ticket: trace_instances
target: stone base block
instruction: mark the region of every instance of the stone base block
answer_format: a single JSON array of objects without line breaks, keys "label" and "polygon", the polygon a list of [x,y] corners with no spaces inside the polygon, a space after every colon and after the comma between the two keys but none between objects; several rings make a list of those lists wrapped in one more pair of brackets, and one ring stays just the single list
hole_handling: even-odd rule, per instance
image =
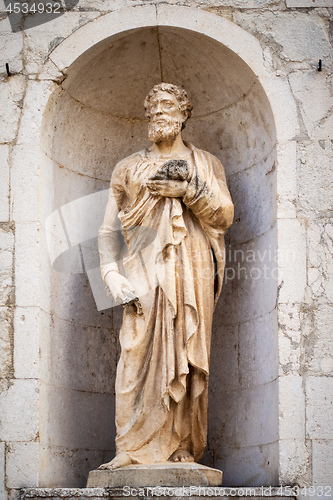
[{"label": "stone base block", "polygon": [[220,486],[222,483],[222,471],[195,463],[168,463],[163,464],[145,465],[139,464],[134,466],[134,464],[114,470],[95,470],[90,472],[88,477],[87,488],[100,487],[106,488],[110,487],[117,488],[126,486],[137,488],[151,486],[149,487],[164,486],[174,487],[199,486]]},{"label": "stone base block", "polygon": [[199,487],[195,491],[193,487],[175,488],[174,495],[169,489],[163,494],[152,491],[146,491],[142,492],[140,488],[130,490],[130,495],[121,489],[115,488],[85,488],[81,489],[71,488],[32,488],[23,490],[20,496],[21,500],[112,500],[154,500],[158,497],[170,500],[204,500],[209,497],[220,498],[224,500],[240,499],[263,500],[295,500],[296,497],[290,496],[291,488],[261,487],[226,488],[208,486],[210,487]]}]

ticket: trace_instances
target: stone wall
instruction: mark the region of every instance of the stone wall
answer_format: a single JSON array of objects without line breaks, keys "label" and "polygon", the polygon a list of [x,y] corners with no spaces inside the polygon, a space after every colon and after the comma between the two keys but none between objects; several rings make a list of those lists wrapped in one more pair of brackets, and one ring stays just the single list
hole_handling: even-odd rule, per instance
[{"label": "stone wall", "polygon": [[[332,486],[333,374],[331,322],[333,293],[332,276],[331,172],[332,156],[332,62],[329,1],[264,1],[143,2],[121,0],[110,2],[80,0],[76,7],[59,18],[34,27],[13,33],[0,1],[1,116],[0,135],[1,180],[0,191],[1,284],[0,288],[1,348],[0,496],[15,498],[18,487],[55,486],[51,481],[63,481],[59,486],[83,486],[88,469],[113,454],[113,379],[117,353],[116,332],[121,318],[118,310],[96,311],[87,275],[72,268],[65,274],[51,266],[45,238],[46,217],[71,201],[106,188],[114,161],[145,145],[143,116],[132,106],[161,75],[144,66],[139,75],[151,74],[151,81],[138,80],[130,56],[140,36],[150,58],[156,48],[154,30],[158,20],[166,64],[164,74],[189,88],[199,109],[186,131],[189,140],[219,156],[225,166],[238,211],[228,244],[248,244],[250,248],[279,250],[279,280],[261,281],[261,289],[253,294],[247,284],[232,280],[225,288],[214,323],[209,440],[205,462],[226,469],[242,466],[242,476],[228,478],[231,485],[272,483]],[[98,88],[98,77],[113,77],[113,89],[121,89],[122,74],[127,74],[128,115],[115,119],[118,111],[105,105],[119,102],[109,97],[107,84]],[[146,27],[122,41],[122,34],[107,40],[113,22],[119,34],[131,25]],[[114,66],[107,58],[111,48],[123,55]],[[225,45],[205,36],[215,29],[216,38],[226,36]],[[99,46],[90,40],[89,30],[100,33]],[[103,363],[97,363],[95,349],[103,353]],[[113,11],[115,16],[101,28],[104,18]],[[92,113],[94,127],[83,127]],[[248,47],[242,43],[242,32],[248,35]],[[105,443],[97,433],[102,430],[108,435]],[[233,312],[228,318],[224,311],[226,303]],[[65,59],[74,61],[67,72]],[[200,102],[208,103],[208,109],[200,109]],[[236,265],[232,253],[228,267]],[[275,449],[271,459],[267,449]],[[173,50],[180,57],[171,59]],[[247,50],[247,61],[240,60]],[[12,75],[7,77],[6,62]],[[269,268],[276,266],[269,257]],[[321,58],[323,71],[317,70]]]}]

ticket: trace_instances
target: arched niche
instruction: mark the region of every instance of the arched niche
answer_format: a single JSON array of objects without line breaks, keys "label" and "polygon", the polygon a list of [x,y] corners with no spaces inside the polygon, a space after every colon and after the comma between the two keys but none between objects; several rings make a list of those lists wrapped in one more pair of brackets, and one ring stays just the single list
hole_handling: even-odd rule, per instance
[{"label": "arched niche", "polygon": [[[278,480],[278,417],[276,283],[274,253],[276,249],[276,206],[275,131],[273,115],[264,90],[253,72],[238,55],[219,42],[195,31],[175,27],[162,26],[137,28],[106,38],[78,57],[66,71],[67,77],[51,97],[44,114],[41,143],[45,158],[52,210],[59,210],[59,218],[64,217],[62,206],[108,188],[113,168],[118,161],[148,144],[142,102],[149,89],[161,80],[183,86],[190,94],[194,107],[193,115],[184,132],[185,139],[217,156],[224,166],[235,206],[235,222],[227,236],[227,278],[214,317],[211,363],[208,444],[202,463],[224,470],[224,485],[249,485],[276,484]],[[45,330],[43,389],[44,395],[41,437],[42,461],[41,486],[84,486],[88,471],[114,454],[114,383],[117,352],[117,333],[121,320],[121,310],[117,308],[98,311],[91,292],[79,248],[65,273],[61,267],[50,270],[50,325]],[[106,199],[101,194],[101,210],[103,214]],[[101,221],[97,217],[93,223],[97,229]]]}]

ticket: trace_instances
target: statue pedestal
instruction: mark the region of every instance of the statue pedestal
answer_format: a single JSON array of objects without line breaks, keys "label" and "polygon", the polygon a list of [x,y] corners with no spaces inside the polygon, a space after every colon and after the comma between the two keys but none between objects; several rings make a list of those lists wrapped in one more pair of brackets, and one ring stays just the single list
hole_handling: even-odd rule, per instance
[{"label": "statue pedestal", "polygon": [[101,487],[104,488],[123,488],[126,486],[131,488],[167,486],[170,487],[195,486],[220,486],[222,483],[222,471],[204,466],[196,463],[168,463],[163,464],[145,465],[140,464],[136,465],[131,465],[114,470],[94,470],[89,473],[87,484],[87,488]]}]

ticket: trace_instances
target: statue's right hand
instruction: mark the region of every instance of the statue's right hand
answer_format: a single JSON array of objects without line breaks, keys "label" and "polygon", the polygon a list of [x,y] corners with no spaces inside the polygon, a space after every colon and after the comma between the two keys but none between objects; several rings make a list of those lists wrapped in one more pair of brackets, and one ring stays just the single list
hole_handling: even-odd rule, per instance
[{"label": "statue's right hand", "polygon": [[132,301],[137,299],[134,288],[128,280],[123,276],[116,271],[110,271],[105,277],[105,282],[110,291],[113,298],[117,304],[126,304]]}]

